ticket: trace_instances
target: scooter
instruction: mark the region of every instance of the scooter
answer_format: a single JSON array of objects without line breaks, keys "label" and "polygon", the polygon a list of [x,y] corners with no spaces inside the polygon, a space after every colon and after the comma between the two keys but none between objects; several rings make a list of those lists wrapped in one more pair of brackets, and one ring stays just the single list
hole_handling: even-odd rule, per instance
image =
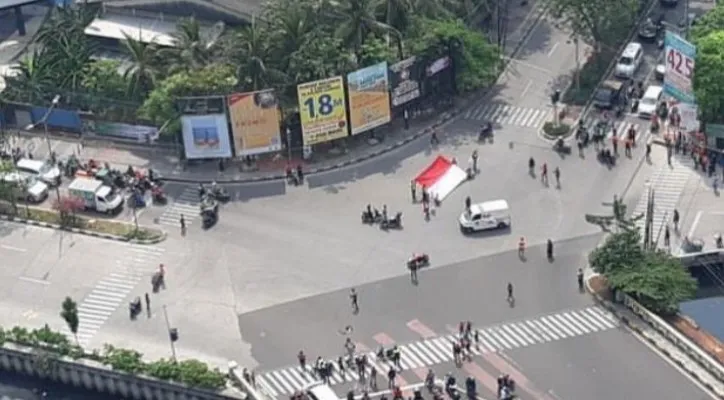
[{"label": "scooter", "polygon": [[423,253],[423,254],[416,255],[410,259],[409,259],[407,263],[407,267],[410,269],[416,268],[418,269],[429,265],[430,261],[428,255]]},{"label": "scooter", "polygon": [[163,205],[165,205],[168,201],[168,199],[164,192],[162,188],[158,186],[154,186],[151,190],[152,196],[152,200],[154,204]]},{"label": "scooter", "polygon": [[129,315],[131,319],[135,319],[138,314],[142,311],[142,306],[140,297],[136,297],[132,302],[129,302]]},{"label": "scooter", "polygon": [[228,202],[230,199],[230,194],[223,188],[218,186],[213,188],[210,191],[210,195],[214,197],[217,200],[221,202]]}]

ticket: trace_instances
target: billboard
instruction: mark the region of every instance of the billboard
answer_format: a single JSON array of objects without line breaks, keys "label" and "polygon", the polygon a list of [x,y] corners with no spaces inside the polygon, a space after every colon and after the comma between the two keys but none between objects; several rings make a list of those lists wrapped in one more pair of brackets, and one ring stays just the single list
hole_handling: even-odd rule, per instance
[{"label": "billboard", "polygon": [[388,85],[388,65],[387,61],[347,74],[347,90],[349,98],[350,120],[351,135],[355,135],[385,124],[391,120]]},{"label": "billboard", "polygon": [[312,145],[348,136],[345,95],[342,76],[338,76],[317,81],[300,84],[297,89],[298,95],[300,117],[305,145]]},{"label": "billboard", "polygon": [[229,115],[231,122],[234,145],[237,156],[245,156],[277,151],[281,150],[280,131],[280,117],[277,100],[274,90],[267,90],[254,92],[232,94],[227,99]]},{"label": "billboard", "polygon": [[421,96],[420,75],[420,64],[414,56],[390,66],[391,96],[391,103],[393,108],[400,106]]},{"label": "billboard", "polygon": [[440,58],[435,61],[427,67],[426,71],[427,77],[431,77],[437,74],[447,68],[451,66],[451,61],[450,57],[447,56]]},{"label": "billboard", "polygon": [[123,123],[87,121],[84,130],[88,131],[99,136],[120,138],[123,139],[134,140],[140,142],[150,142],[155,140],[158,138],[159,132],[158,128],[151,126],[125,124]]},{"label": "billboard", "polygon": [[209,115],[192,116],[186,115],[181,117],[183,139],[186,157],[188,159],[215,158],[226,158],[231,157],[232,153],[231,149],[227,122],[225,114],[213,114]]},{"label": "billboard", "polygon": [[[56,108],[51,109],[43,107],[32,107],[30,110],[31,119],[33,124],[42,124],[42,122],[46,122],[49,127],[71,130],[73,132],[81,132],[83,125],[80,116],[78,112]],[[51,111],[45,120],[43,119],[49,111]]]},{"label": "billboard", "polygon": [[687,41],[677,34],[667,31],[665,35],[665,63],[664,86],[664,92],[681,102],[692,104],[695,102],[692,85],[693,73],[694,75],[696,49],[694,45]]}]

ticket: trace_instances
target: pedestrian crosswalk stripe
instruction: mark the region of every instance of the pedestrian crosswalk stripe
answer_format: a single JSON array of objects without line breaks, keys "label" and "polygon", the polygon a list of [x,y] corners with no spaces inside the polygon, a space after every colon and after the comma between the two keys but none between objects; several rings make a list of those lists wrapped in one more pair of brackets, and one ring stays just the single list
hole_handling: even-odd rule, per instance
[{"label": "pedestrian crosswalk stripe", "polygon": [[520,107],[499,103],[491,103],[472,107],[464,114],[464,119],[486,121],[498,124],[503,124],[521,126],[534,128],[542,126],[546,118],[549,114],[549,110],[544,110]]},{"label": "pedestrian crosswalk stripe", "polygon": [[[677,207],[681,195],[695,168],[694,163],[690,156],[671,155],[671,166],[663,164],[654,172],[649,184],[649,190],[642,194],[634,210],[633,215],[637,216],[645,213],[648,206],[649,191],[654,190],[654,208],[652,230],[652,236],[659,248],[665,248],[662,235],[668,222],[673,219],[673,212]],[[645,226],[645,217],[636,221],[636,225],[643,234]]]},{"label": "pedestrian crosswalk stripe", "polygon": [[[143,275],[140,271],[155,272],[157,260],[164,254],[165,250],[161,247],[147,246],[142,247],[129,245],[127,254],[121,259],[117,261],[117,267],[115,271],[99,281],[78,306],[79,315],[78,338],[81,345],[87,345],[88,343],[118,308],[128,295],[142,279]],[[67,335],[72,335],[66,326],[62,331]],[[136,272],[123,273],[123,269]]]},{"label": "pedestrian crosswalk stripe", "polygon": [[164,225],[178,227],[180,228],[180,219],[182,214],[187,227],[188,226],[192,225],[193,221],[199,213],[198,189],[189,186],[184,189],[175,201],[171,202],[165,209],[163,213],[159,218],[159,222]]},{"label": "pedestrian crosswalk stripe", "polygon": [[[612,329],[619,325],[613,315],[598,306],[593,306],[576,310],[567,310],[534,318],[477,329],[479,342],[470,349],[476,355],[511,350]],[[458,341],[458,335],[450,334],[439,337],[428,338],[398,346],[401,352],[400,365],[405,370],[421,368],[453,361],[452,344]],[[301,389],[307,384],[318,379],[313,374],[313,368],[308,365],[305,371],[299,366],[288,367],[260,374],[259,380],[268,393],[273,396],[289,394]],[[356,371],[346,368],[340,372],[336,364],[329,379],[331,386],[360,378]],[[373,366],[380,376],[385,376],[384,372],[394,366],[390,360],[378,360],[375,352],[367,352],[368,363],[367,374]]]}]

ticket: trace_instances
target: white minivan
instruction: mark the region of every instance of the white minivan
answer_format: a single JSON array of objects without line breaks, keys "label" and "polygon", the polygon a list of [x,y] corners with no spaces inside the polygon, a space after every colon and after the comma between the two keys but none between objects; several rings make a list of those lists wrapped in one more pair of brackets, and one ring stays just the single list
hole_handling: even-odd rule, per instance
[{"label": "white minivan", "polygon": [[649,86],[640,100],[638,106],[638,116],[641,118],[649,118],[656,113],[658,107],[663,93],[663,87],[659,86]]},{"label": "white minivan", "polygon": [[635,73],[640,66],[643,60],[643,47],[640,43],[634,42],[630,42],[626,47],[622,53],[615,67],[614,74],[617,78],[633,79]]},{"label": "white minivan", "polygon": [[459,222],[461,230],[466,233],[478,231],[511,227],[511,217],[509,205],[506,200],[494,200],[471,205],[470,209],[463,212],[459,218]]},{"label": "white minivan", "polygon": [[18,160],[15,166],[17,171],[22,174],[32,176],[52,186],[58,186],[61,181],[61,173],[58,167],[47,162],[25,158]]}]

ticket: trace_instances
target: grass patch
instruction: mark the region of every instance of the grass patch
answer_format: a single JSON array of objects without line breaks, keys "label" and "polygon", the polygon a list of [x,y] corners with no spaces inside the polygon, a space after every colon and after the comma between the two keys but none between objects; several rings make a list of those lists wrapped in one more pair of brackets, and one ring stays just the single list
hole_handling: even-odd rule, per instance
[{"label": "grass patch", "polygon": [[563,123],[559,123],[557,124],[549,121],[544,123],[543,129],[544,133],[549,136],[555,137],[559,137],[567,135],[571,130],[571,126],[567,124]]},{"label": "grass patch", "polygon": [[16,218],[32,220],[58,225],[67,228],[73,228],[80,229],[132,239],[141,240],[157,240],[163,237],[163,233],[161,230],[139,226],[137,230],[134,224],[117,221],[90,218],[80,215],[76,215],[72,217],[61,220],[60,214],[57,211],[32,207],[26,207],[19,204],[15,210],[11,204],[4,202],[0,202],[0,213]]}]

